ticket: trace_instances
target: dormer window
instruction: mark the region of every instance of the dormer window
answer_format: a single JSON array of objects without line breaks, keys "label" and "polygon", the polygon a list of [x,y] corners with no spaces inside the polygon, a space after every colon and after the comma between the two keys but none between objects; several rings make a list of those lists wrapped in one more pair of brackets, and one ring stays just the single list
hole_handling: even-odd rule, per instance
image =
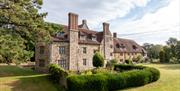
[{"label": "dormer window", "polygon": [[95,41],[96,41],[96,36],[94,35],[92,35],[92,40]]},{"label": "dormer window", "polygon": [[117,46],[115,47],[120,48],[120,45],[118,44],[115,45]]},{"label": "dormer window", "polygon": [[68,37],[68,35],[64,35],[64,38],[67,39]]},{"label": "dormer window", "polygon": [[132,47],[135,51],[137,48],[134,44]]},{"label": "dormer window", "polygon": [[124,44],[121,44],[121,48],[124,49],[125,48]]},{"label": "dormer window", "polygon": [[82,35],[80,35],[80,40],[85,40],[86,38],[86,36]]},{"label": "dormer window", "polygon": [[80,40],[85,40],[86,38],[85,34],[83,32],[79,32]]},{"label": "dormer window", "polygon": [[64,31],[57,33],[58,38],[59,37],[64,35]]}]

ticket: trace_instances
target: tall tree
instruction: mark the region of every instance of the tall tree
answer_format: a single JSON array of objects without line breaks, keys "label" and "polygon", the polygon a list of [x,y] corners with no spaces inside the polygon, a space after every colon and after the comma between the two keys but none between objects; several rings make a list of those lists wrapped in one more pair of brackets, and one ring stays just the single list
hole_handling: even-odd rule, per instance
[{"label": "tall tree", "polygon": [[17,64],[18,64],[25,61],[29,60],[30,58],[30,57],[34,54],[30,51],[25,50],[26,46],[25,47],[24,42],[25,40],[15,33],[9,34],[11,33],[6,33],[10,31],[4,30],[0,30],[0,45],[1,43],[0,48],[0,56],[1,56],[0,58],[1,62],[4,62],[8,64],[12,62],[16,63]]},{"label": "tall tree", "polygon": [[144,42],[143,47],[147,52],[147,55],[151,60],[153,57],[152,47],[155,45],[149,43],[145,43]]},{"label": "tall tree", "polygon": [[164,56],[165,59],[163,60],[167,63],[170,62],[171,54],[171,48],[169,46],[165,46],[163,47],[165,58]]},{"label": "tall tree", "polygon": [[177,60],[180,64],[180,41],[178,41],[176,46],[175,47],[176,52],[175,50],[176,53],[177,59]]},{"label": "tall tree", "polygon": [[[47,14],[48,13],[38,13],[38,10],[41,9],[42,1],[43,0],[0,0],[0,28],[1,32],[0,33],[1,37],[0,40],[1,44],[0,48],[0,57],[1,59],[5,59],[5,61],[10,60],[18,60],[23,58],[22,54],[23,55],[27,55],[27,59],[31,58],[34,51],[34,46],[36,41],[49,41],[51,33],[52,34],[54,34],[53,31],[46,29],[49,25],[45,23],[43,19]],[[6,56],[6,54],[11,54],[12,57]],[[13,53],[10,52],[14,51],[13,52]]]},{"label": "tall tree", "polygon": [[173,37],[169,38],[167,42],[166,41],[167,45],[171,48],[171,55],[169,56],[173,57],[176,57],[175,48],[176,44],[177,46],[177,41],[179,41],[175,38],[171,38]]},{"label": "tall tree", "polygon": [[159,53],[159,58],[161,63],[164,63],[165,61],[165,53],[162,49]]},{"label": "tall tree", "polygon": [[159,53],[162,49],[163,46],[161,45],[154,45],[153,47],[152,45],[151,52],[153,56],[153,58],[157,59],[158,57],[159,59]]}]

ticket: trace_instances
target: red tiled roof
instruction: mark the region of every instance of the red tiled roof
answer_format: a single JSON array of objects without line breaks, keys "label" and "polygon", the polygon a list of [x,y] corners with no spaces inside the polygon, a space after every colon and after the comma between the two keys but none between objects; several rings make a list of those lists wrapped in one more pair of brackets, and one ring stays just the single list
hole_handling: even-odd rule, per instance
[{"label": "red tiled roof", "polygon": [[69,40],[62,37],[58,37],[54,36],[52,38],[53,42],[68,42]]},{"label": "red tiled roof", "polygon": [[92,39],[89,39],[85,40],[79,40],[79,44],[87,44],[96,45],[100,45],[100,43],[96,41],[90,40]]},{"label": "red tiled roof", "polygon": [[[89,37],[85,40],[79,40],[79,43],[82,44],[88,44],[99,45],[100,44],[99,41],[95,41],[94,41],[90,39],[88,39],[89,38],[92,36],[94,36],[98,37],[96,38],[99,40],[100,39],[99,36],[97,36],[96,35],[98,32],[99,34],[99,32],[91,30],[85,29],[79,27],[79,30],[78,28],[80,35],[85,35],[85,36]],[[64,34],[62,35],[64,36],[53,36],[53,41],[57,41],[55,42],[60,41],[70,41],[68,39],[64,37],[65,35],[68,36],[69,36],[68,31],[68,26],[64,25],[61,26],[65,27],[63,29]]]},{"label": "red tiled roof", "polygon": [[[131,52],[141,53],[145,50],[143,48],[134,41],[133,40],[118,38],[113,38],[114,47],[114,51],[115,53],[124,52]],[[103,40],[103,31],[99,32],[87,29],[81,28],[79,26],[78,31],[79,29],[79,35],[87,36],[88,37],[84,40],[80,40],[79,38],[79,44],[85,44],[96,45],[100,45],[102,40]],[[68,26],[65,25],[61,25],[64,27],[63,30],[64,33],[63,36],[53,36],[53,41],[56,42],[66,42],[70,41],[68,39],[69,34],[68,33]],[[95,41],[89,38],[93,37],[91,36],[95,36],[97,41]],[[133,46],[137,47],[135,48],[137,49],[133,49]],[[111,34],[109,30],[109,32],[107,31],[108,34]],[[116,46],[118,43],[119,47],[119,48]],[[124,46],[124,48],[121,47]]]},{"label": "red tiled roof", "polygon": [[[143,48],[134,41],[133,40],[118,38],[114,38],[114,52],[118,53],[119,52],[131,52],[135,53],[133,52],[140,53],[143,51]],[[133,47],[134,45],[135,49]],[[119,44],[119,49],[118,47]]]}]

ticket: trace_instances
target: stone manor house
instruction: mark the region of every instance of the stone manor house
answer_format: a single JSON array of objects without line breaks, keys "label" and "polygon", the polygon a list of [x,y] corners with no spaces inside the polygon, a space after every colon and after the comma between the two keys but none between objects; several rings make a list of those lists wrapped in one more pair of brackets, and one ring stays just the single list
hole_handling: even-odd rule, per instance
[{"label": "stone manor house", "polygon": [[37,42],[36,44],[35,51],[36,69],[39,70],[46,70],[48,65],[52,63],[58,64],[65,69],[74,71],[85,70],[93,68],[92,60],[93,56],[97,51],[101,53],[104,57],[105,59],[105,63],[110,60],[116,58],[119,62],[123,62],[127,59],[131,59],[136,56],[139,55],[145,55],[145,52],[143,48],[134,41],[133,40],[118,38],[116,33],[111,33],[109,29],[109,24],[107,23],[103,23],[103,28],[100,32],[89,29],[88,25],[86,20],[82,20],[82,24],[78,25],[78,15],[73,13],[69,13],[68,16],[68,25],[61,25],[65,28],[63,28],[63,32],[61,32],[54,36],[52,36],[52,42],[47,44],[43,42]]}]

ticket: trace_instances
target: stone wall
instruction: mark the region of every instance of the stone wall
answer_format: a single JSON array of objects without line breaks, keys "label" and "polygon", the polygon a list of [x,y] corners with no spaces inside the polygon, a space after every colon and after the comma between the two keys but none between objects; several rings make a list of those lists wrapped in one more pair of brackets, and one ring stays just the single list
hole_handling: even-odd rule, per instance
[{"label": "stone wall", "polygon": [[[140,53],[114,53],[114,59],[115,57],[118,61],[118,63],[124,62],[124,61],[129,59],[132,60],[133,58],[138,56],[139,55],[143,55]],[[121,62],[121,60],[122,60],[122,61]]]},{"label": "stone wall", "polygon": [[70,70],[76,71],[77,69],[77,64],[78,66],[77,62],[77,59],[79,55],[78,54],[78,47],[79,49],[78,40],[78,31],[71,31],[70,29],[70,38],[69,51],[69,70]]},{"label": "stone wall", "polygon": [[115,57],[118,61],[118,63],[120,63],[124,62],[125,58],[124,54],[125,56],[125,53],[114,53],[114,59]]},{"label": "stone wall", "polygon": [[[93,63],[92,65],[93,60],[93,56],[94,56],[96,50],[99,50],[99,45],[90,45],[80,44],[79,47],[79,54],[78,55],[80,56],[77,57],[78,63],[79,68],[78,66],[78,68],[80,71],[85,70],[92,69],[93,67]],[[86,65],[83,65],[83,59],[86,59]],[[83,47],[87,48],[86,49],[86,53],[83,53]]]},{"label": "stone wall", "polygon": [[103,35],[102,46],[101,47],[103,48],[101,48],[104,55],[105,61],[106,59],[105,63],[106,65],[106,61],[108,61],[112,59],[114,59],[113,52],[114,52],[113,43],[113,38],[111,33],[109,29],[109,24],[107,23],[103,23]]},{"label": "stone wall", "polygon": [[[46,72],[47,71],[47,67],[49,63],[50,59],[50,52],[49,54],[50,49],[49,51],[50,47],[49,44],[48,44],[44,42],[39,42],[35,44],[35,68],[37,71]],[[45,66],[43,67],[39,67],[39,60],[44,60],[45,64]],[[44,46],[44,53],[41,54],[40,51],[40,46]]]},{"label": "stone wall", "polygon": [[[65,60],[66,67],[64,69],[68,70],[69,68],[69,43],[67,42],[56,42],[52,43],[52,44],[50,48],[51,52],[50,50],[51,54],[50,52],[50,61],[51,59],[50,63],[53,63],[58,64],[58,60]],[[65,54],[60,54],[59,51],[59,47],[65,47]]]},{"label": "stone wall", "polygon": [[105,52],[105,58],[106,60],[110,60],[114,58],[113,55],[113,49],[114,51],[113,44],[113,38],[111,36],[107,35],[105,35],[105,39],[102,41],[105,41],[105,46],[104,44]]}]

